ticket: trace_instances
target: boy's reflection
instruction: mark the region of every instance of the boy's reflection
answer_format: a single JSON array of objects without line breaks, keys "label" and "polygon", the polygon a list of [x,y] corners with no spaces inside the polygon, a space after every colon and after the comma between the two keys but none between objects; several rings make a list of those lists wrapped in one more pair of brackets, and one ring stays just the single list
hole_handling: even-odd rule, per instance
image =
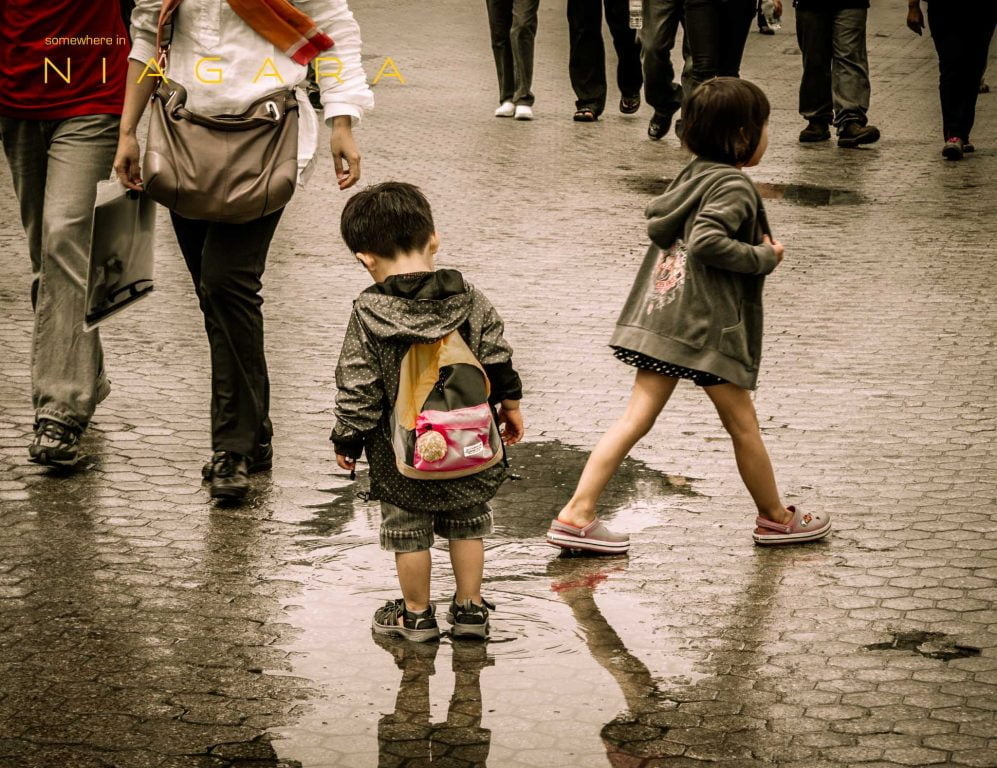
[{"label": "boy's reflection", "polygon": [[437,763],[456,768],[485,768],[490,747],[491,731],[481,727],[482,707],[480,681],[481,670],[494,663],[483,643],[459,641],[452,644],[452,660],[455,683],[445,723],[430,723],[429,677],[435,673],[435,660],[440,647],[440,643],[412,643],[396,638],[374,635],[375,642],[391,654],[402,673],[393,713],[382,716],[378,726],[379,768],[411,768]]}]

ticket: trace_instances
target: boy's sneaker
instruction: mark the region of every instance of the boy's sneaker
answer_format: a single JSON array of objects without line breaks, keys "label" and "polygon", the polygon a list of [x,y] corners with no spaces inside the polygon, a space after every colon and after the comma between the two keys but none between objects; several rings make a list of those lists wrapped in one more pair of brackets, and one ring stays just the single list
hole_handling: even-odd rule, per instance
[{"label": "boy's sneaker", "polygon": [[459,603],[454,596],[446,620],[452,625],[451,636],[455,638],[459,637],[487,639],[489,635],[489,610],[495,610],[495,606],[483,598],[480,606],[469,599]]},{"label": "boy's sneaker", "polygon": [[613,533],[596,517],[592,522],[585,526],[580,528],[557,519],[553,520],[546,536],[547,542],[553,546],[568,550],[582,550],[602,554],[623,554],[627,552],[630,544],[628,535]]},{"label": "boy's sneaker", "polygon": [[516,105],[510,101],[503,102],[495,111],[494,114],[497,117],[503,117],[508,118],[514,116],[516,109]]},{"label": "boy's sneaker", "polygon": [[[258,445],[256,454],[248,460],[248,474],[253,474],[272,469],[273,463],[273,450],[272,443]],[[213,453],[212,458],[202,466],[201,474],[204,481],[211,481],[213,474],[213,466],[223,452],[218,451]]]},{"label": "boy's sneaker", "polygon": [[515,120],[526,121],[533,120],[534,114],[531,106],[523,104],[520,104],[515,107],[514,116]]},{"label": "boy's sneaker", "polygon": [[75,428],[47,418],[41,418],[38,422],[33,440],[29,448],[29,460],[34,463],[51,466],[72,467],[79,461],[79,443],[81,431]]},{"label": "boy's sneaker", "polygon": [[212,462],[210,493],[211,498],[227,502],[236,502],[241,501],[249,491],[248,462],[246,457],[240,454],[228,451],[216,452]]},{"label": "boy's sneaker", "polygon": [[866,125],[862,126],[855,122],[850,122],[839,128],[837,143],[839,147],[848,148],[854,148],[860,145],[874,143],[880,139],[880,132],[877,127],[870,125]]},{"label": "boy's sneaker", "polygon": [[829,140],[831,137],[829,126],[827,123],[816,121],[810,121],[805,129],[799,134],[799,143],[815,143]]},{"label": "boy's sneaker", "polygon": [[[407,609],[403,597],[393,601],[389,601],[375,612],[372,624],[372,630],[375,634],[384,635],[396,635],[415,642],[426,642],[439,639],[440,632],[435,615],[435,606],[431,603],[426,610],[415,614]],[[399,618],[403,620],[399,625]]]}]

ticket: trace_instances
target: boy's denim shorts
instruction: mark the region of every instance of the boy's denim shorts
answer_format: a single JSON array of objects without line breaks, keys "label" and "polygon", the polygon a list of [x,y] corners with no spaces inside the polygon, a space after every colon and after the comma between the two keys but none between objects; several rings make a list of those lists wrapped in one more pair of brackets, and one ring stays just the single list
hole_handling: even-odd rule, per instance
[{"label": "boy's denim shorts", "polygon": [[452,511],[438,512],[419,512],[406,510],[382,500],[381,505],[382,522],[380,529],[380,544],[382,549],[395,552],[415,552],[429,549],[434,544],[434,534],[449,540],[468,540],[482,538],[492,532],[493,519],[491,510],[487,502]]}]

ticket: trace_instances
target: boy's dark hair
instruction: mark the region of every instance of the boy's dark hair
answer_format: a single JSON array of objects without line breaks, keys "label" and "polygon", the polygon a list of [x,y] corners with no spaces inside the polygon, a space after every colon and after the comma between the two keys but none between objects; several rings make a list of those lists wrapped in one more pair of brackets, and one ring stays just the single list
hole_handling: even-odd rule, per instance
[{"label": "boy's dark hair", "polygon": [[760,143],[764,126],[770,116],[770,104],[763,91],[756,85],[746,80],[729,77],[717,77],[702,83],[693,93],[683,108],[683,142],[688,149],[698,156],[714,161],[733,165],[744,164],[753,156]]},{"label": "boy's dark hair", "polygon": [[348,200],[341,214],[341,234],[351,253],[366,252],[390,259],[396,257],[399,253],[423,249],[429,242],[435,230],[430,204],[420,190],[412,184],[391,181],[369,186],[357,193]]}]

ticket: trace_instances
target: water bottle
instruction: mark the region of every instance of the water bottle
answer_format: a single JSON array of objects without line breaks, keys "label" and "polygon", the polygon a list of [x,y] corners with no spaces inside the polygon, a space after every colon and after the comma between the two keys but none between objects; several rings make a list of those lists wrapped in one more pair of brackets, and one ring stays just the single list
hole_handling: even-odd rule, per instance
[{"label": "water bottle", "polygon": [[643,0],[629,0],[629,26],[631,29],[638,30],[642,29],[643,23],[643,17],[642,6]]}]

